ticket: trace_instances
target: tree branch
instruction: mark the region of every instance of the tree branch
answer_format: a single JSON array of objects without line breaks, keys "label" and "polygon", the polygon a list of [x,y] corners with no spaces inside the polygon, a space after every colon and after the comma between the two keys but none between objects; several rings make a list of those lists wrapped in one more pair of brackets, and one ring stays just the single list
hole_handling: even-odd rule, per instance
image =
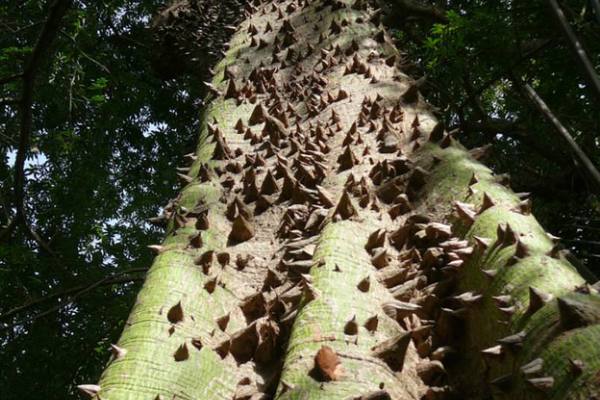
[{"label": "tree branch", "polygon": [[24,202],[24,195],[26,179],[24,171],[25,162],[28,152],[33,123],[33,99],[35,82],[39,68],[44,55],[48,51],[58,32],[61,21],[71,4],[71,0],[55,0],[49,7],[48,16],[41,31],[33,50],[25,66],[24,71],[21,77],[23,82],[22,92],[20,104],[20,121],[19,140],[15,162],[14,181],[14,198],[16,213],[14,220],[26,226],[28,235],[47,251],[51,248],[35,232],[28,224]]},{"label": "tree branch", "polygon": [[[470,94],[460,103],[458,107],[461,108],[465,106],[469,102],[473,101],[473,97],[481,95],[485,90],[494,84],[501,79],[508,75],[505,68],[499,72],[486,81],[476,89]],[[528,60],[540,51],[552,43],[552,39],[547,39],[537,42],[534,47],[530,48],[511,64],[510,68],[508,70],[512,70],[518,66],[524,61]]]},{"label": "tree branch", "polygon": [[60,33],[71,41],[76,50],[80,52],[84,57],[96,65],[101,69],[108,74],[111,74],[111,72],[108,67],[107,67],[103,64],[88,54],[79,47],[75,38],[63,30],[61,28]]},{"label": "tree branch", "polygon": [[561,29],[563,34],[567,40],[568,44],[576,59],[582,69],[586,79],[598,100],[600,103],[600,79],[597,74],[593,65],[589,59],[584,49],[567,20],[562,10],[558,4],[557,0],[548,0],[549,5],[557,22]]},{"label": "tree branch", "polygon": [[132,282],[133,281],[140,281],[144,277],[136,276],[132,276],[131,274],[142,272],[146,272],[148,268],[136,268],[123,271],[123,272],[107,276],[95,282],[85,285],[81,285],[62,290],[46,296],[36,299],[14,308],[0,315],[0,321],[5,321],[13,317],[17,314],[39,305],[64,296],[70,296],[55,306],[24,319],[17,322],[0,327],[0,330],[6,329],[29,322],[65,307],[73,303],[76,299],[89,292],[99,287],[115,284]]},{"label": "tree branch", "polygon": [[27,221],[26,217],[24,215],[22,221],[24,226],[26,235],[32,240],[36,242],[41,248],[54,257],[58,257],[57,253],[53,251],[48,242],[45,241],[31,226]]},{"label": "tree branch", "polygon": [[593,183],[594,190],[596,193],[600,193],[600,174],[591,161],[575,141],[567,130],[549,108],[543,100],[529,84],[521,82],[520,79],[513,77],[513,81],[523,93],[533,104],[544,117],[551,124],[564,140],[573,154],[577,162],[585,169]]},{"label": "tree branch", "polygon": [[550,162],[560,165],[566,164],[558,160],[555,153],[545,146],[542,146],[529,135],[518,121],[513,121],[497,118],[489,118],[483,121],[472,121],[468,120],[461,123],[461,128],[466,131],[472,131],[481,132],[489,136],[494,136],[497,134],[501,134],[516,140],[534,150],[542,157]]}]

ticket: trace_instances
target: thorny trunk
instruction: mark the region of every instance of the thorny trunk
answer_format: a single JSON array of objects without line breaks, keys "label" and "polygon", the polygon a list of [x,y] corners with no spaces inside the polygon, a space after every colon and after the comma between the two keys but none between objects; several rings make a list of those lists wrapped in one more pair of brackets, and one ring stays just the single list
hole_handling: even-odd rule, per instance
[{"label": "thorny trunk", "polygon": [[365,2],[288,0],[249,6],[249,15],[232,38],[225,58],[215,69],[213,98],[205,113],[198,149],[183,179],[187,185],[165,213],[169,232],[150,271],[109,364],[98,385],[83,385],[81,389],[102,399],[410,399],[427,398],[586,399],[599,395],[600,339],[600,299],[561,254],[530,212],[530,203],[514,193],[477,160],[483,149],[465,150],[436,121],[427,103],[419,96],[418,85],[401,71],[401,58],[385,30],[378,26],[378,14]]}]

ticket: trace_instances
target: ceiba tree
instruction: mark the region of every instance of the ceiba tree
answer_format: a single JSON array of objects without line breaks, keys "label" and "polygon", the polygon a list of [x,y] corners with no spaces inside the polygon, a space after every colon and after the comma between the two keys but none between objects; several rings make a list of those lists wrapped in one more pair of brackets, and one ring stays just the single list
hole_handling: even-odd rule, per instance
[{"label": "ceiba tree", "polygon": [[485,148],[466,150],[438,121],[419,91],[419,83],[402,72],[403,58],[379,22],[380,12],[364,0],[285,0],[248,4],[246,20],[237,27],[223,60],[215,67],[197,151],[187,156],[190,165],[179,175],[186,186],[160,217],[168,224],[165,242],[152,248],[158,253],[106,369],[98,384],[81,385],[79,389],[97,399],[438,399],[455,398],[536,399],[590,399],[600,395],[600,298],[564,257],[552,236],[546,233],[531,214],[530,200],[508,189],[506,176],[496,176],[477,160],[485,155]]}]

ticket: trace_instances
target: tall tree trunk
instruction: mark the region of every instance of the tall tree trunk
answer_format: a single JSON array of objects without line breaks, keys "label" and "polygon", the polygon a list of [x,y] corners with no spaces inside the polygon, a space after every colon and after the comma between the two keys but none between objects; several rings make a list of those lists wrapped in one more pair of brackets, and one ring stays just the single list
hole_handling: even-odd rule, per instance
[{"label": "tall tree trunk", "polygon": [[181,177],[187,185],[167,209],[168,233],[137,300],[99,385],[82,385],[82,390],[103,399],[354,399],[483,398],[589,398],[597,393],[600,362],[598,297],[556,249],[555,243],[530,214],[530,206],[476,160],[485,149],[466,150],[444,131],[417,90],[419,85],[401,72],[402,57],[378,22],[378,15],[365,1],[291,0],[250,6],[247,20],[239,26],[221,63],[215,69],[212,99],[204,114],[199,146],[188,172]]}]

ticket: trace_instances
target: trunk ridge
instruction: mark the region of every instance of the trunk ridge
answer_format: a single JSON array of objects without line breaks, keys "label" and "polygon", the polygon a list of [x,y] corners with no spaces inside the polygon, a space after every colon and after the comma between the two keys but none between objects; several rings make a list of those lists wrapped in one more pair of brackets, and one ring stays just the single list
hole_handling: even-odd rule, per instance
[{"label": "trunk ridge", "polygon": [[556,248],[554,241],[530,214],[530,206],[478,161],[486,149],[465,150],[440,124],[418,91],[421,84],[401,72],[402,57],[379,22],[380,13],[365,1],[288,0],[251,3],[211,81],[211,101],[204,113],[199,145],[188,171],[181,176],[185,186],[165,210],[169,231],[129,317],[115,354],[97,385],[83,385],[82,390],[101,399],[443,399],[447,398],[576,399],[600,395],[596,375],[600,365],[598,297]]}]

